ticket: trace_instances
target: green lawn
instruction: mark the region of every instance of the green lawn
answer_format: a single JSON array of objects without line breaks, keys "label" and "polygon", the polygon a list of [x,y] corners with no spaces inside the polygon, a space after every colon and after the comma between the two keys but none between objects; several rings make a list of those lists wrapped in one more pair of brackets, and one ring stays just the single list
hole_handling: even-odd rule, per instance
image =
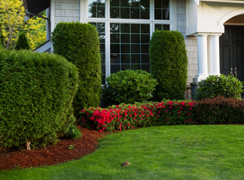
[{"label": "green lawn", "polygon": [[[215,125],[185,126],[168,126],[145,128],[127,131],[110,135],[100,140],[99,147],[95,152],[82,158],[81,159],[54,166],[16,170],[0,171],[0,180],[14,179],[19,180],[27,180],[31,179],[36,180],[42,180],[46,179],[55,180],[74,180],[81,179],[100,180],[127,179],[132,180],[136,179],[141,180],[154,180],[168,179],[170,180],[179,179],[183,180],[188,179],[225,179],[232,180],[244,179],[244,125]],[[130,161],[129,167],[121,167],[120,164],[126,160]]]}]

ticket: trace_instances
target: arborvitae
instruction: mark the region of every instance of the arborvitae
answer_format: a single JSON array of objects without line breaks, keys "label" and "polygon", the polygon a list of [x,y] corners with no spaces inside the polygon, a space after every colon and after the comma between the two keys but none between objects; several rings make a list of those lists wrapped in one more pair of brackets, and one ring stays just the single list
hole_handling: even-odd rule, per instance
[{"label": "arborvitae", "polygon": [[21,32],[20,34],[19,32],[19,35],[16,45],[15,49],[17,50],[24,49],[29,50],[30,48],[30,46],[27,40],[27,38],[25,32]]},{"label": "arborvitae", "polygon": [[180,32],[176,31],[155,31],[150,41],[149,51],[151,67],[151,73],[154,78],[158,81],[154,95],[156,101],[160,101],[164,98],[169,99],[184,99],[184,93],[186,89],[187,77],[187,67],[188,63],[187,54],[185,46],[184,38]]},{"label": "arborvitae", "polygon": [[54,49],[54,53],[58,54],[64,57],[69,61],[76,65],[79,71],[79,80],[80,78],[79,87],[74,101],[75,115],[78,116],[80,112],[83,108],[94,107],[100,106],[101,88],[102,81],[101,76],[101,63],[100,46],[98,37],[98,33],[95,26],[88,24],[84,24],[77,22],[73,22],[69,23],[65,22],[62,22],[57,25],[52,34],[52,40]]}]

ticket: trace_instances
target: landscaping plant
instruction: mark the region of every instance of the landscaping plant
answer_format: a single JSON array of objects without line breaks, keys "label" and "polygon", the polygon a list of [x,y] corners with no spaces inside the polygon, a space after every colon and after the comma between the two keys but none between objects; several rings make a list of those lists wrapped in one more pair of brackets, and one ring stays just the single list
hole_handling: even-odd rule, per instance
[{"label": "landscaping plant", "polygon": [[232,98],[241,99],[241,93],[243,92],[242,87],[243,89],[243,83],[237,78],[233,76],[229,75],[227,76],[222,74],[219,76],[215,75],[211,75],[206,79],[199,82],[199,87],[196,92],[195,97],[198,100],[206,99],[210,99],[215,98],[219,96],[222,96],[226,98]]},{"label": "landscaping plant", "polygon": [[25,32],[21,32],[20,34],[19,32],[19,37],[18,37],[16,45],[15,50],[21,50],[19,49],[25,50],[23,49],[29,50],[30,48],[30,46],[27,40],[27,38]]},{"label": "landscaping plant", "polygon": [[203,124],[228,123],[243,123],[244,121],[244,108],[243,110],[244,105],[244,101],[233,98],[225,98],[222,96],[221,96],[211,99],[205,99],[198,102],[197,105],[196,112],[198,121]]},{"label": "landscaping plant", "polygon": [[151,70],[152,77],[156,79],[158,83],[156,87],[156,91],[154,93],[154,101],[160,101],[164,98],[173,100],[174,99],[184,99],[184,93],[186,89],[187,77],[187,67],[188,63],[187,54],[185,46],[184,38],[180,32],[176,31],[155,31],[150,41],[149,48],[149,54],[150,58]]},{"label": "landscaping plant", "polygon": [[70,62],[71,62],[77,66],[79,73],[80,80],[79,81],[79,87],[77,93],[75,97],[74,102],[75,115],[78,116],[80,109],[91,107],[96,107],[100,105],[101,89],[102,78],[101,67],[101,59],[99,43],[98,34],[95,26],[88,24],[84,24],[77,22],[73,22],[69,23],[65,22],[60,22],[55,28],[52,34],[52,40],[55,54],[58,54],[64,57]]},{"label": "landscaping plant", "polygon": [[124,71],[120,71],[116,73],[112,74],[106,79],[107,83],[105,86],[104,93],[104,98],[107,105],[110,105],[124,103],[133,103],[136,101],[144,101],[148,100],[152,97],[152,93],[155,89],[155,87],[157,83],[148,72],[141,70],[126,70]]},{"label": "landscaping plant", "polygon": [[150,102],[148,103],[126,104],[116,105],[106,108],[93,108],[83,109],[79,120],[81,124],[90,127],[95,128],[102,132],[105,130],[112,130],[116,129],[121,130],[132,129],[136,127],[145,127],[157,125],[168,125],[191,124],[196,124],[195,117],[195,102],[191,101],[163,101],[158,103],[154,103]]},{"label": "landscaping plant", "polygon": [[16,147],[21,148],[26,145],[28,150],[35,145],[44,146],[48,143],[56,143],[58,140],[58,135],[66,132],[68,128],[76,119],[72,117],[73,111],[72,102],[78,87],[78,71],[75,65],[58,55],[43,53],[34,53],[26,50],[14,51],[8,51],[4,49],[0,49],[0,125],[0,136],[1,146],[6,147]]}]

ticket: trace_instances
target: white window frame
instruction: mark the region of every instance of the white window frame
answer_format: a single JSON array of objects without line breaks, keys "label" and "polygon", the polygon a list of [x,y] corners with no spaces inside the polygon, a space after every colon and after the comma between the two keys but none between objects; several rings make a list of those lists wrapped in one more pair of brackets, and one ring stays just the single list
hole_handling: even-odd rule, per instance
[{"label": "white window frame", "polygon": [[168,20],[155,20],[154,17],[154,0],[149,0],[150,2],[150,19],[124,19],[110,18],[110,0],[105,0],[105,18],[89,18],[88,15],[88,0],[80,0],[80,22],[85,23],[89,22],[98,23],[105,23],[105,78],[106,78],[111,75],[110,62],[110,23],[116,23],[137,24],[150,24],[150,39],[155,29],[155,24],[161,24],[170,25],[170,30],[177,30],[177,0],[170,0],[170,19]]}]

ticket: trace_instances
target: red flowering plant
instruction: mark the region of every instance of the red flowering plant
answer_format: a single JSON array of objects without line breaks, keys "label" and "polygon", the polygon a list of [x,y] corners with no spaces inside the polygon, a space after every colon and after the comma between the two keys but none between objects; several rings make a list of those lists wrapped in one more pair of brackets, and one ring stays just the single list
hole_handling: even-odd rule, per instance
[{"label": "red flowering plant", "polygon": [[158,103],[152,102],[145,103],[127,104],[114,105],[107,108],[92,108],[84,109],[81,111],[79,120],[81,124],[87,127],[96,128],[101,132],[105,130],[112,130],[116,129],[121,130],[132,129],[136,127],[145,127],[157,125],[165,125],[188,124],[195,124],[195,102],[191,101],[163,101]]}]

